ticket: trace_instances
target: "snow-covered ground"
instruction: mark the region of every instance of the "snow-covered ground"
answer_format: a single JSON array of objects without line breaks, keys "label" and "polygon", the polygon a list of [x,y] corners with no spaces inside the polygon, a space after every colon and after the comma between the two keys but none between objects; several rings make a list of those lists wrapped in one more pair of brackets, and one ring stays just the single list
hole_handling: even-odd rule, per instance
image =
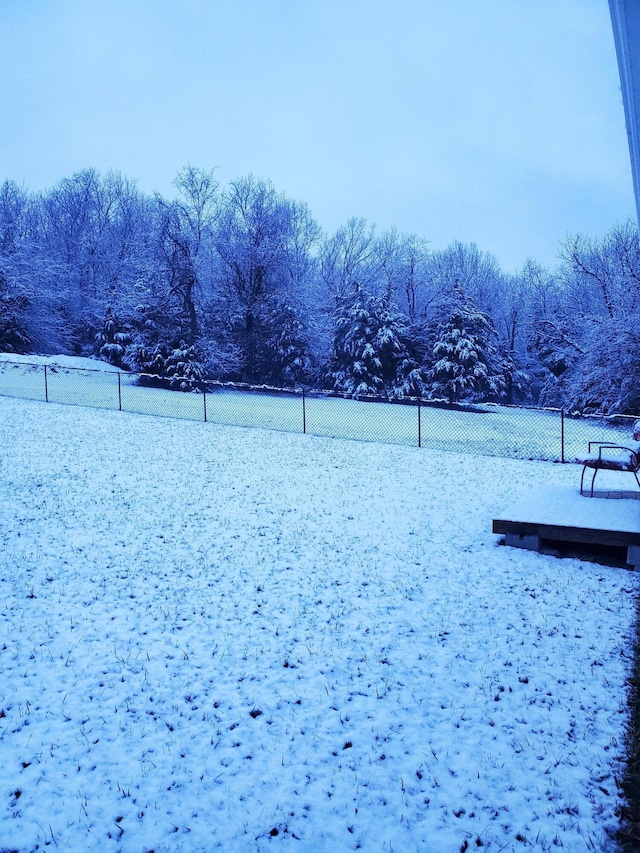
[{"label": "snow-covered ground", "polygon": [[[559,411],[530,410],[484,403],[480,411],[472,412],[422,406],[419,413],[417,407],[308,395],[304,404],[300,393],[279,394],[239,391],[221,387],[206,395],[138,386],[136,375],[125,373],[100,361],[66,356],[19,356],[0,353],[0,395],[52,401],[218,423],[299,432],[322,436],[379,441],[416,446],[419,438],[422,446],[477,454],[558,461],[562,458],[562,425]],[[606,440],[625,444],[630,438],[632,419],[619,426],[602,419],[566,417],[564,421],[564,457],[568,462],[585,453],[590,440]],[[49,366],[45,382],[44,364]]]},{"label": "snow-covered ground", "polygon": [[612,850],[622,769],[637,576],[622,569],[501,547],[491,531],[491,517],[539,483],[578,486],[579,468],[191,422],[0,397],[0,850],[122,851],[301,850],[435,851]]}]

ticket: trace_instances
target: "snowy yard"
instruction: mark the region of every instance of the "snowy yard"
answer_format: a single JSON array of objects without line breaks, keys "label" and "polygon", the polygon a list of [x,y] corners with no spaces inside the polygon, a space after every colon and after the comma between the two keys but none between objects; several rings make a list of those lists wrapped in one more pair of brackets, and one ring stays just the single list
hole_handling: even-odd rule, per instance
[{"label": "snowy yard", "polygon": [[578,486],[578,467],[490,458],[78,408],[0,397],[0,849],[80,851],[347,851],[448,851],[613,850],[627,708],[625,681],[630,671],[637,576],[629,571],[501,547],[491,531],[491,517],[537,483]]},{"label": "snowy yard", "polygon": [[[213,392],[206,395],[139,386],[137,374],[128,374],[97,360],[64,356],[21,356],[0,353],[0,395],[111,409],[232,425],[264,428],[312,435],[384,442],[416,446],[419,438],[422,446],[434,449],[526,459],[560,460],[562,456],[562,425],[559,411],[528,409],[485,403],[475,413],[424,405],[419,414],[416,406],[369,402],[308,394],[304,406],[301,393],[267,393],[240,391],[213,385]],[[617,425],[600,418],[566,418],[564,422],[564,458],[569,462],[586,452],[588,441],[598,439],[625,444],[630,438],[632,418]],[[49,367],[45,380],[44,364]]]}]

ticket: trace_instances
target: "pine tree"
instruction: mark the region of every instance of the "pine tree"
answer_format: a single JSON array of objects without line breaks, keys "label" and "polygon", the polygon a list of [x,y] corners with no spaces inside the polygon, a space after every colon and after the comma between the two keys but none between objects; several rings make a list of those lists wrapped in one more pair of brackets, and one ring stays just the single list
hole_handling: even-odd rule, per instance
[{"label": "pine tree", "polygon": [[146,386],[165,387],[181,391],[190,391],[199,389],[206,377],[206,373],[202,363],[202,357],[197,345],[189,346],[181,340],[179,346],[172,348],[161,342],[147,349],[142,347],[137,350],[137,367],[140,371],[139,384]]},{"label": "pine tree", "polygon": [[529,372],[523,368],[517,355],[513,350],[500,346],[498,350],[498,367],[503,386],[501,397],[507,404],[513,404],[525,402],[531,398],[532,378]]},{"label": "pine tree", "polygon": [[420,379],[415,362],[411,355],[407,327],[401,315],[389,300],[383,297],[368,296],[359,288],[347,309],[339,313],[336,323],[332,363],[328,378],[331,387],[355,397],[378,394],[394,397],[416,392]]},{"label": "pine tree", "polygon": [[201,362],[201,356],[197,346],[193,345],[189,346],[184,341],[180,341],[180,345],[169,353],[165,361],[164,374],[169,380],[169,385],[172,390],[188,391],[197,390],[205,378],[205,372]]},{"label": "pine tree", "polygon": [[292,300],[275,299],[267,323],[268,331],[265,348],[263,374],[266,381],[276,385],[283,385],[287,386],[302,382],[308,377],[311,364],[311,356],[305,328],[298,309],[293,305]]},{"label": "pine tree", "polygon": [[451,302],[445,306],[435,330],[436,341],[433,346],[433,364],[430,371],[430,390],[433,397],[444,397],[450,402],[495,395],[500,391],[501,382],[496,362],[496,333],[491,317],[479,310],[471,298],[467,296],[459,285],[454,285]]},{"label": "pine tree", "polygon": [[108,308],[106,314],[102,331],[95,336],[95,348],[100,358],[117,367],[123,368],[126,348],[132,341],[131,331],[123,321]]}]

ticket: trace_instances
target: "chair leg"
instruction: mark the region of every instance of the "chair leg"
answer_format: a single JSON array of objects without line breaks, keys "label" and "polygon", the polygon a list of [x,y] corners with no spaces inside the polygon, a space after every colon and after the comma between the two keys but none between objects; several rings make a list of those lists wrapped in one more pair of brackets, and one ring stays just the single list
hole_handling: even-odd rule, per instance
[{"label": "chair leg", "polygon": [[583,487],[584,478],[587,466],[585,465],[582,470],[580,486],[580,494],[582,495],[584,494]]},{"label": "chair leg", "polygon": [[598,468],[594,468],[594,472],[591,484],[591,491],[590,495],[593,499],[594,493],[594,485],[595,479],[599,469]]}]

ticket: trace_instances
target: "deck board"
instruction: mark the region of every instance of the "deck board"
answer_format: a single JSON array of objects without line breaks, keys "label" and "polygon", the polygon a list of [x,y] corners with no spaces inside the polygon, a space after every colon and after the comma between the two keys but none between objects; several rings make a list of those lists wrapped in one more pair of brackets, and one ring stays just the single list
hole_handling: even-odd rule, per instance
[{"label": "deck board", "polygon": [[507,534],[507,544],[537,550],[542,542],[573,543],[584,545],[623,547],[628,549],[628,563],[640,568],[640,503],[629,495],[614,494],[617,499],[612,499],[610,492],[598,492],[593,498],[580,495],[578,488],[548,486],[534,489],[519,497],[514,503],[493,519],[492,531],[497,534]]}]

